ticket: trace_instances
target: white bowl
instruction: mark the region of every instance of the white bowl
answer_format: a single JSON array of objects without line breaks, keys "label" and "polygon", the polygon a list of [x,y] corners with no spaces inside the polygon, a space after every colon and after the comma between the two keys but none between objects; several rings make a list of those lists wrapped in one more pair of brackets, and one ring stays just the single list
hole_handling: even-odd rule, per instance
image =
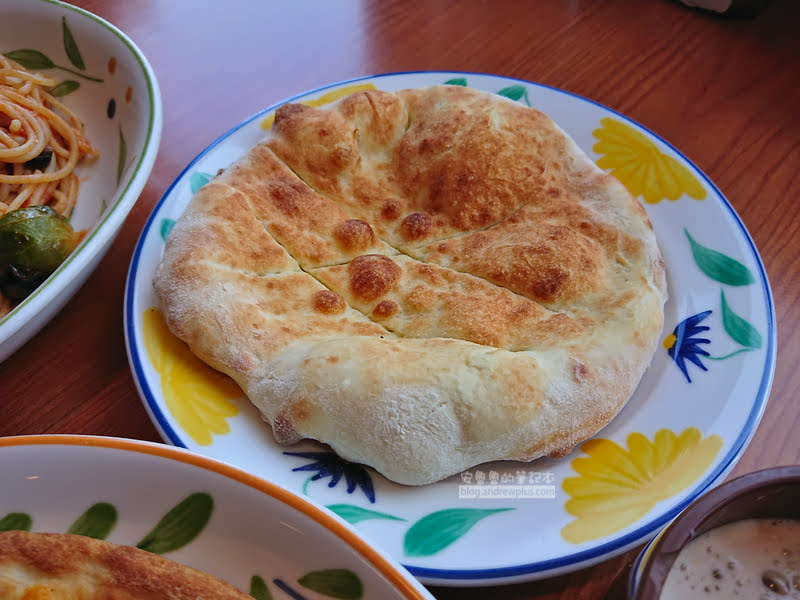
[{"label": "white bowl", "polygon": [[[117,544],[136,545],[215,576],[257,597],[324,599],[337,598],[403,600],[434,600],[430,593],[402,567],[356,534],[352,527],[332,512],[316,507],[301,496],[228,465],[162,444],[95,436],[40,435],[0,438],[0,478],[4,487],[0,499],[0,520],[14,520],[16,528],[39,532],[88,534]],[[168,513],[180,525],[150,536]]]},{"label": "white bowl", "polygon": [[[54,0],[0,0],[0,52],[4,54],[21,50],[35,50],[57,66],[40,71],[59,80],[77,82],[80,86],[60,99],[85,123],[87,139],[100,151],[100,158],[92,164],[78,167],[81,184],[77,204],[71,219],[73,228],[88,232],[81,244],[43,284],[0,321],[0,361],[4,360],[35,334],[55,315],[86,280],[110,246],[144,186],[155,160],[160,140],[162,125],[161,97],[155,74],[143,54],[128,37],[112,25],[87,11]],[[76,65],[74,52],[67,54],[64,34],[65,25],[73,39],[84,66]]]}]

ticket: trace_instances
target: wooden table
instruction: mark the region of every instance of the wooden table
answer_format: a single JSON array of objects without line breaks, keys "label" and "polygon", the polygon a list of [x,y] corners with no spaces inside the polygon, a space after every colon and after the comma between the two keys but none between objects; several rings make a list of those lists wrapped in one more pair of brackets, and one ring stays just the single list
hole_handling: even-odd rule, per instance
[{"label": "wooden table", "polygon": [[[737,210],[759,249],[771,281],[778,322],[778,360],[771,396],[758,432],[732,475],[774,465],[799,463],[800,317],[800,109],[800,2],[776,0],[755,19],[719,19],[666,0],[535,0],[343,1],[191,0],[81,0],[74,2],[110,21],[128,34],[146,53],[159,79],[163,96],[164,126],[160,153],[148,184],[104,260],[78,294],[41,333],[0,365],[0,435],[47,433],[85,433],[161,441],[147,415],[133,383],[123,343],[122,310],[125,278],[133,248],[149,213],[174,178],[208,144],[243,119],[284,98],[327,83],[375,73],[434,69],[488,72],[539,82],[582,95],[628,115],[673,143],[715,182]],[[636,550],[598,566],[549,580],[490,589],[433,589],[437,598],[601,598]]]}]

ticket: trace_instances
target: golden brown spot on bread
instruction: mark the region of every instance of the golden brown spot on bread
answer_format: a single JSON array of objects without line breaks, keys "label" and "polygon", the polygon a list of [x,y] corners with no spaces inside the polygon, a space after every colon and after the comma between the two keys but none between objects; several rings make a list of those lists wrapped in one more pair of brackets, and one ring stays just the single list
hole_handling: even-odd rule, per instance
[{"label": "golden brown spot on bread", "polygon": [[[603,251],[596,242],[577,233],[569,227],[548,225],[520,229],[511,227],[504,230],[498,230],[492,239],[482,232],[445,243],[443,254],[459,258],[464,270],[539,302],[547,303],[567,301],[586,293],[600,280],[599,274],[604,260]],[[429,259],[435,261],[437,257],[433,256]]]},{"label": "golden brown spot on bread", "polygon": [[402,270],[391,258],[381,255],[362,255],[352,260],[347,268],[351,292],[358,298],[365,300],[376,300],[387,293],[395,284],[399,280]]},{"label": "golden brown spot on bread", "polygon": [[381,208],[380,213],[381,218],[387,221],[393,221],[399,218],[401,209],[399,201],[395,199],[390,199],[385,201]]},{"label": "golden brown spot on bread", "polygon": [[350,251],[366,250],[374,244],[376,239],[372,227],[367,223],[361,220],[355,219],[348,219],[337,224],[333,231],[333,235],[338,244],[344,249]]},{"label": "golden brown spot on bread", "polygon": [[50,600],[54,598],[51,594],[51,590],[47,586],[39,584],[30,587],[25,590],[22,597],[22,600]]},{"label": "golden brown spot on bread", "polygon": [[562,190],[556,187],[548,187],[545,191],[545,193],[549,196],[553,198],[557,198],[562,194]]},{"label": "golden brown spot on bread", "polygon": [[279,128],[285,120],[304,112],[310,110],[310,107],[299,103],[289,103],[281,106],[276,110],[273,128]]},{"label": "golden brown spot on bread", "polygon": [[377,318],[387,318],[395,314],[399,311],[398,305],[394,302],[390,300],[384,300],[379,303],[373,310],[372,315]]},{"label": "golden brown spot on bread", "polygon": [[422,239],[428,236],[431,231],[432,224],[430,218],[427,214],[418,212],[407,215],[402,222],[400,226],[400,231],[405,239],[414,241]]},{"label": "golden brown spot on bread", "polygon": [[301,423],[306,421],[311,417],[312,411],[310,402],[304,398],[299,398],[290,408],[290,413],[293,423]]},{"label": "golden brown spot on bread", "polygon": [[576,359],[575,358],[574,375],[576,381],[581,382],[587,379],[589,374],[588,369],[584,363]]},{"label": "golden brown spot on bread", "polygon": [[303,210],[302,203],[303,198],[307,193],[307,189],[302,182],[292,180],[287,177],[282,177],[278,176],[270,183],[269,190],[274,206],[281,212],[287,215],[295,217],[301,215]]},{"label": "golden brown spot on bread", "polygon": [[354,335],[373,336],[377,335],[381,337],[387,334],[387,331],[373,323],[362,323],[356,322],[352,324],[352,330]]},{"label": "golden brown spot on bread", "polygon": [[271,422],[274,436],[277,443],[284,446],[292,445],[300,441],[303,437],[296,429],[291,418],[284,413],[280,413]]},{"label": "golden brown spot on bread", "polygon": [[568,274],[560,268],[547,268],[540,271],[537,277],[534,278],[532,289],[534,298],[546,301],[551,301],[557,298],[562,289],[566,287],[565,284],[568,278]]},{"label": "golden brown spot on bread", "polygon": [[406,300],[411,308],[420,311],[426,311],[433,307],[436,300],[436,294],[434,290],[429,287],[420,285],[414,288],[407,296]]},{"label": "golden brown spot on bread", "polygon": [[343,298],[338,294],[329,290],[322,290],[315,292],[312,296],[312,303],[313,309],[317,312],[330,315],[343,313],[346,308],[346,304]]}]

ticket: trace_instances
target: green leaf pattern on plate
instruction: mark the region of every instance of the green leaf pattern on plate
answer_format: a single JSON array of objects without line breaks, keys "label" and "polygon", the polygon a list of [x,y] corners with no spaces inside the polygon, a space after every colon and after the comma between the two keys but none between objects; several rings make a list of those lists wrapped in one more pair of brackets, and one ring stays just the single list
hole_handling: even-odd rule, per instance
[{"label": "green leaf pattern on plate", "polygon": [[118,517],[117,510],[112,504],[104,502],[98,502],[93,505],[72,524],[66,533],[81,535],[101,540],[105,540],[116,524]]},{"label": "green leaf pattern on plate", "polygon": [[349,569],[327,569],[329,570],[312,571],[296,580],[301,586],[329,597],[344,600],[359,600],[363,595],[363,585],[359,577]]},{"label": "green leaf pattern on plate", "polygon": [[34,49],[25,48],[9,51],[3,55],[18,63],[25,68],[31,70],[59,69],[93,82],[104,82],[102,78],[91,76],[83,72],[86,67],[76,41],[64,17],[62,17],[62,38],[65,53],[71,64],[78,70],[57,64],[49,57],[42,52]]},{"label": "green leaf pattern on plate", "polygon": [[723,325],[724,329],[733,340],[746,348],[757,349],[761,347],[762,343],[762,337],[751,324],[744,319],[733,312],[728,303],[725,296],[724,291],[721,291],[721,301]]},{"label": "green leaf pattern on plate", "polygon": [[56,66],[46,55],[39,51],[31,49],[20,49],[4,53],[4,56],[16,62],[25,68],[31,70],[39,70],[56,68]]},{"label": "green leaf pattern on plate", "polygon": [[734,286],[740,286],[752,284],[755,280],[749,269],[741,263],[720,252],[707,247],[697,242],[686,229],[683,229],[689,241],[694,259],[697,265],[703,273],[712,279],[724,284]]},{"label": "green leaf pattern on plate", "polygon": [[429,514],[417,521],[406,533],[404,539],[404,551],[407,556],[429,556],[439,552],[463,536],[477,523],[488,516],[501,512],[514,510],[510,508],[482,509],[457,508],[440,510]]},{"label": "green leaf pattern on plate", "polygon": [[162,554],[173,551],[184,546],[193,540],[206,526],[213,511],[213,499],[210,494],[203,492],[196,492],[187,497],[167,513],[147,535],[136,546],[140,548],[158,554]]},{"label": "green leaf pattern on plate", "polygon": [[[193,195],[213,178],[213,175],[203,172],[194,172],[190,178],[190,190]],[[161,221],[160,232],[161,240],[166,241],[170,233],[176,222],[175,219],[168,219],[166,218]]]},{"label": "green leaf pattern on plate", "polygon": [[163,219],[161,223],[160,231],[160,235],[163,241],[166,241],[170,233],[176,222],[174,219]]},{"label": "green leaf pattern on plate", "polygon": [[[678,341],[674,332],[665,341],[665,347],[674,359],[689,353],[694,355],[692,361],[699,365],[700,355],[716,361],[725,360],[745,352],[761,348],[763,342],[761,334],[748,322],[732,309],[723,290],[720,290],[720,297],[722,321],[724,329],[731,339],[742,347],[722,356],[712,356],[707,352],[697,350],[697,344],[709,343],[709,339],[695,338],[694,334],[710,328],[706,326],[698,328],[680,343],[693,343],[694,347],[688,345],[683,349],[674,347]],[[747,266],[719,251],[700,243],[684,228],[695,263],[704,274],[713,280],[726,285],[738,287],[755,283],[755,278]],[[703,317],[712,312],[708,310],[683,321],[681,325],[695,319],[694,327],[698,323],[697,317]],[[678,362],[690,381],[682,363]],[[705,366],[700,366],[707,371]]]},{"label": "green leaf pattern on plate", "polygon": [[117,165],[117,185],[120,183],[125,166],[127,155],[127,146],[126,142],[121,126],[119,128],[119,149]]},{"label": "green leaf pattern on plate", "polygon": [[[206,492],[196,492],[191,494],[167,512],[136,547],[159,554],[180,549],[194,540],[203,531],[210,520],[214,509],[213,497]],[[363,597],[363,583],[355,572],[343,567],[311,571],[296,579],[299,585],[327,597],[345,600],[357,600]],[[74,521],[66,533],[105,540],[118,522],[118,511],[114,505],[106,502],[96,502]],[[33,519],[29,514],[21,512],[11,512],[0,518],[0,531],[10,531],[15,530],[32,531]],[[249,594],[257,600],[272,600],[272,595],[262,575],[255,574],[250,577]],[[295,599],[304,600],[304,596],[291,588],[280,579],[273,579],[277,586],[290,594]]]},{"label": "green leaf pattern on plate", "polygon": [[0,531],[8,531],[15,530],[30,531],[32,526],[32,518],[27,513],[17,512],[13,512],[5,515],[4,517],[0,518]]},{"label": "green leaf pattern on plate", "polygon": [[76,42],[72,33],[66,22],[66,18],[62,16],[62,34],[65,52],[71,63],[77,68],[85,71],[86,67]]},{"label": "green leaf pattern on plate", "polygon": [[381,512],[363,508],[355,505],[347,504],[335,504],[326,506],[327,508],[345,520],[352,524],[367,520],[376,519],[380,519],[400,521],[407,521],[405,519]]},{"label": "green leaf pattern on plate", "polygon": [[191,175],[190,180],[190,185],[191,193],[194,194],[201,188],[209,182],[213,177],[211,174],[203,172],[196,172]]},{"label": "green leaf pattern on plate", "polygon": [[266,583],[262,577],[257,575],[251,576],[249,594],[257,600],[272,600],[272,596]]},{"label": "green leaf pattern on plate", "polygon": [[80,87],[80,83],[74,80],[65,80],[60,83],[54,87],[50,90],[50,94],[55,97],[62,97],[67,95],[75,91]]},{"label": "green leaf pattern on plate", "polygon": [[528,107],[532,105],[529,100],[526,86],[522,85],[514,85],[502,89],[497,92],[497,94],[508,98],[514,101],[524,100]]}]

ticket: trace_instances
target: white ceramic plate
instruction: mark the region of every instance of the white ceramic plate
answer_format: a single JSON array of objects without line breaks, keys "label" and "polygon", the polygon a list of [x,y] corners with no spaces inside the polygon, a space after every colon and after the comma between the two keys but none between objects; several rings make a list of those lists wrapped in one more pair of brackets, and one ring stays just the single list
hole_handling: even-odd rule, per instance
[{"label": "white ceramic plate", "polygon": [[767,279],[754,245],[734,210],[711,182],[668,143],[623,116],[580,97],[532,83],[483,74],[428,72],[377,76],[328,86],[291,99],[319,104],[357,87],[371,86],[391,90],[449,82],[496,92],[543,110],[557,121],[598,164],[613,171],[646,203],[665,257],[670,295],[665,311],[664,341],[632,399],[614,421],[595,438],[560,460],[543,459],[527,464],[511,462],[483,465],[433,485],[415,488],[394,485],[371,470],[344,463],[322,446],[308,441],[287,449],[277,445],[249,402],[214,378],[165,332],[151,284],[170,226],[181,214],[195,189],[260,139],[275,106],[234,128],[201,154],[174,183],[151,214],[132,259],[125,301],[125,325],[130,363],[144,403],[165,440],[232,463],[301,492],[354,523],[423,581],[447,585],[475,585],[536,579],[581,568],[617,555],[645,541],[700,493],[719,481],[735,464],[751,438],[764,409],[772,379],[775,356],[774,310]]},{"label": "white ceramic plate", "polygon": [[[47,435],[0,438],[0,475],[4,483],[0,501],[0,529],[25,529],[38,532],[81,533],[119,544],[136,545],[218,577],[259,598],[323,600],[333,598],[433,599],[407,571],[364,541],[351,526],[294,493],[225,464],[171,446],[104,437]],[[170,527],[160,521],[169,514]]]},{"label": "white ceramic plate", "polygon": [[86,230],[87,234],[79,246],[47,281],[0,321],[0,362],[9,356],[42,328],[63,306],[85,281],[104,255],[144,187],[156,157],[162,128],[161,98],[156,78],[144,55],[128,37],[110,24],[89,12],[53,0],[0,0],[0,52],[9,55],[25,66],[57,79],[62,92],[61,99],[85,124],[87,138],[100,151],[100,158],[92,164],[77,167],[81,182],[78,201],[70,221],[76,230]]}]

